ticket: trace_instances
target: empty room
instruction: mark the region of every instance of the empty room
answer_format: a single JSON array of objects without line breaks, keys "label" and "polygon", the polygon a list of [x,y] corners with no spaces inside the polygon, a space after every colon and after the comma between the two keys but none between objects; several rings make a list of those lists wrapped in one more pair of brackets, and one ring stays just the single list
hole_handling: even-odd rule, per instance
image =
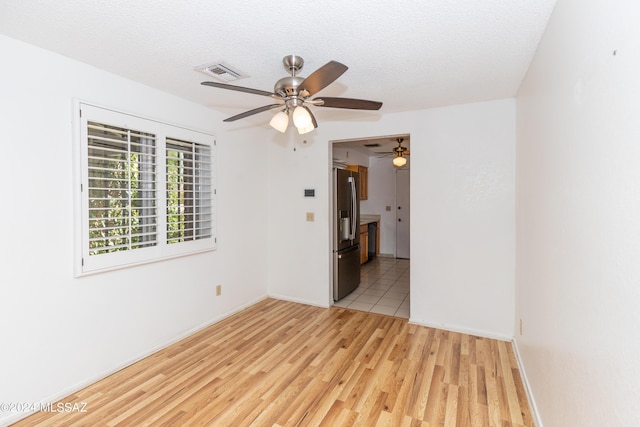
[{"label": "empty room", "polygon": [[640,123],[635,116],[640,98],[640,4],[626,0],[454,1],[239,1],[234,3],[149,1],[0,0],[0,107],[4,153],[0,299],[0,426],[99,425],[326,426],[640,426],[640,344],[636,338],[640,323]]}]

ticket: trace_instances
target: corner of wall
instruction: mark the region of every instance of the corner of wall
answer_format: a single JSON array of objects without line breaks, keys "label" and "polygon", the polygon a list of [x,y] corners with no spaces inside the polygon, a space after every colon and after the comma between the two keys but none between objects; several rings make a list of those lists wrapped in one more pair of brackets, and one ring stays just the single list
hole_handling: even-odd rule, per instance
[{"label": "corner of wall", "polygon": [[543,425],[533,393],[532,388],[528,379],[524,365],[521,357],[516,338],[512,339],[512,345],[514,354],[525,390],[527,398],[534,421],[536,427],[543,427]]}]

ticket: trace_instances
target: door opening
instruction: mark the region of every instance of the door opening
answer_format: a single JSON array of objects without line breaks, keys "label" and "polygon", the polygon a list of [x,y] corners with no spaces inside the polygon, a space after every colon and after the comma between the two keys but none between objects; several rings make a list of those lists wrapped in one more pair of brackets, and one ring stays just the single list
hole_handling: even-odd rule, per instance
[{"label": "door opening", "polygon": [[[400,153],[409,160],[410,134],[367,137],[355,139],[332,141],[330,152],[333,160],[332,167],[354,170],[358,168],[360,178],[364,180],[360,191],[366,195],[359,201],[361,218],[361,231],[366,238],[366,245],[376,249],[372,256],[361,259],[361,277],[360,286],[350,294],[334,303],[337,306],[409,318],[410,300],[410,253],[409,249],[410,223],[410,202],[409,173],[410,161],[400,168],[394,166],[393,160],[398,154],[398,139],[402,139],[402,146],[407,148]],[[375,222],[376,227],[369,227],[371,221]],[[368,237],[372,232],[367,230],[374,230],[371,241]],[[365,243],[365,238],[361,237],[360,241]]]}]

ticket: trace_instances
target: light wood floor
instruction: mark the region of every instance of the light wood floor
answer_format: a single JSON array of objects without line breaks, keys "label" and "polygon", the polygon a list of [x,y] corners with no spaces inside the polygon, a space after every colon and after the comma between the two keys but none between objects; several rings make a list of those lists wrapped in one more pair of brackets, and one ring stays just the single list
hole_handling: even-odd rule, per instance
[{"label": "light wood floor", "polygon": [[534,426],[510,343],[408,324],[406,319],[339,308],[326,309],[271,299],[267,299],[139,362],[61,401],[86,403],[86,413],[36,413],[15,426],[136,426],[151,425],[186,426]]}]

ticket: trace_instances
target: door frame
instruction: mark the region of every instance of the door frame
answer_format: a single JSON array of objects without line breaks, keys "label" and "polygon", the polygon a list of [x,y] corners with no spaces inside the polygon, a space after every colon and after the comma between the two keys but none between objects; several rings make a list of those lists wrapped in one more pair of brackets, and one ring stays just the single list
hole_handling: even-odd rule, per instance
[{"label": "door frame", "polygon": [[[396,209],[395,216],[395,229],[396,235],[394,253],[396,258],[406,259],[410,259],[410,235],[411,231],[410,224],[410,167],[404,167],[396,170],[395,195],[395,205]],[[401,173],[406,175],[407,186],[406,193],[402,194],[399,178]],[[407,230],[404,237],[400,229],[401,227],[400,220],[404,218],[404,224]],[[399,199],[406,197],[406,204]],[[406,205],[408,206],[400,206],[400,204]],[[406,241],[401,240],[406,237]],[[404,247],[406,244],[406,250]],[[400,209],[401,207],[405,210]]]}]

